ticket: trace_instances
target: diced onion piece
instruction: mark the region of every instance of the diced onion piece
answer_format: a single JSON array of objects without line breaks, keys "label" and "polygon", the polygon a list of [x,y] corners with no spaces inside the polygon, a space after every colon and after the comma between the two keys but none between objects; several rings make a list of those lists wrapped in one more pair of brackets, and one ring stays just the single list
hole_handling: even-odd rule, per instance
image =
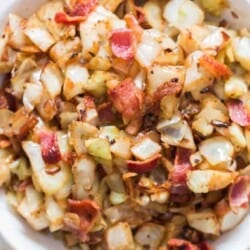
[{"label": "diced onion piece", "polygon": [[242,151],[247,145],[246,137],[245,136],[242,129],[238,124],[234,123],[233,123],[227,128],[216,128],[216,129],[219,133],[227,138],[231,141],[234,146],[235,151],[238,152]]},{"label": "diced onion piece", "polygon": [[136,54],[136,59],[140,64],[141,66],[145,67],[149,67],[153,62],[159,54],[161,50],[161,45],[149,34],[151,33],[146,30],[144,30],[142,35],[140,43],[137,45]]},{"label": "diced onion piece", "polygon": [[116,156],[126,160],[131,158],[131,143],[129,138],[125,133],[121,132],[120,131],[119,137],[114,140],[116,141],[112,144],[111,145],[111,152]]},{"label": "diced onion piece", "polygon": [[120,130],[115,126],[103,126],[105,127],[101,127],[99,137],[104,139],[108,139],[111,144],[113,144],[115,140],[119,137]]},{"label": "diced onion piece", "polygon": [[74,64],[69,64],[66,69],[66,74],[63,89],[63,93],[66,99],[69,100],[74,97],[80,94],[84,93],[84,85],[87,84],[89,76],[88,70],[86,68],[79,64],[73,63]]},{"label": "diced onion piece", "polygon": [[195,24],[200,24],[203,22],[204,18],[204,14],[202,10],[193,2],[189,0],[172,0],[168,2],[164,8],[163,16],[170,24],[179,29],[185,29],[190,27]]},{"label": "diced onion piece", "polygon": [[148,71],[148,81],[147,90],[148,94],[152,95],[161,85],[168,82],[172,82],[173,79],[177,79],[179,83],[184,83],[185,77],[185,67],[181,66],[171,66],[153,65]]},{"label": "diced onion piece", "polygon": [[85,140],[96,135],[98,131],[96,127],[88,123],[77,121],[73,121],[69,126],[70,140],[70,144],[73,145],[74,148],[78,156],[79,155],[86,153],[87,151],[85,144]]},{"label": "diced onion piece", "polygon": [[158,249],[160,243],[164,235],[165,229],[163,226],[153,223],[145,223],[136,231],[135,236],[135,242],[139,244],[141,247],[145,246],[145,245],[149,247],[149,249]]},{"label": "diced onion piece", "polygon": [[62,229],[63,225],[64,209],[56,202],[54,198],[50,196],[46,196],[45,199],[46,212],[49,222],[49,224],[50,232],[54,232],[59,230]]},{"label": "diced onion piece", "polygon": [[0,163],[0,187],[5,183],[9,181],[11,176],[11,173],[10,169],[8,165],[3,163]]},{"label": "diced onion piece", "polygon": [[236,213],[230,210],[222,217],[220,221],[221,223],[221,231],[224,232],[231,230],[241,223],[242,220],[246,217],[249,212],[249,209],[247,208],[240,208]]},{"label": "diced onion piece", "polygon": [[222,189],[226,187],[232,183],[238,174],[234,172],[219,171],[217,170],[192,170],[194,171],[189,171],[187,174],[187,184],[190,190],[194,192],[195,193],[207,193],[211,191],[214,191]]},{"label": "diced onion piece", "polygon": [[216,165],[224,162],[231,161],[234,153],[234,148],[232,144],[229,140],[224,137],[220,136],[216,136],[211,138],[210,138],[203,141],[201,143],[199,146],[199,150],[200,152],[211,165]]},{"label": "diced onion piece", "polygon": [[10,32],[11,33],[8,44],[13,48],[24,52],[29,52],[34,53],[39,52],[39,49],[35,47],[24,33],[24,29],[23,28],[26,22],[27,21],[23,18],[14,14],[9,14],[9,19],[8,17]]},{"label": "diced onion piece", "polygon": [[145,160],[151,157],[156,154],[161,152],[161,147],[160,145],[149,138],[145,138],[140,142],[134,145],[131,149],[132,152],[135,157],[141,160]]},{"label": "diced onion piece", "polygon": [[67,40],[61,40],[59,41],[50,49],[49,54],[50,58],[62,69],[64,70],[65,69],[68,62],[72,56],[73,55],[77,55],[81,50],[81,42],[79,37],[78,36],[73,39]]},{"label": "diced onion piece", "polygon": [[190,156],[190,162],[193,167],[199,165],[203,160],[203,158],[199,151],[195,153]]},{"label": "diced onion piece", "polygon": [[224,30],[222,29],[217,29],[216,27],[216,30],[210,34],[202,41],[201,45],[201,49],[204,50],[209,50],[220,51],[226,44],[230,38],[229,34]]},{"label": "diced onion piece", "polygon": [[163,28],[163,24],[162,11],[160,4],[156,1],[152,1],[152,0],[150,1],[146,1],[146,2],[143,7],[143,8],[147,22],[152,26],[152,28],[160,30]]},{"label": "diced onion piece", "polygon": [[114,250],[121,249],[132,250],[134,249],[134,245],[132,233],[129,225],[127,224],[129,223],[123,223],[121,222],[107,229],[107,231],[105,237],[106,243],[109,250]]},{"label": "diced onion piece", "polygon": [[84,58],[88,58],[92,56],[89,53],[96,55],[99,49],[99,44],[101,36],[102,37],[107,37],[108,33],[107,35],[108,30],[106,26],[106,23],[108,20],[113,18],[117,20],[117,17],[111,12],[100,5],[96,7],[94,11],[92,11],[84,22],[81,22],[79,27],[82,44]]},{"label": "diced onion piece", "polygon": [[161,132],[161,140],[171,145],[177,146],[183,139],[185,135],[186,131],[186,124],[179,116],[175,115],[169,120],[164,120],[157,124],[157,130]]},{"label": "diced onion piece", "polygon": [[34,15],[29,18],[29,19],[24,30],[24,32],[29,38],[41,51],[46,52],[55,42],[55,40],[46,28],[44,24],[40,21],[36,15]]},{"label": "diced onion piece", "polygon": [[225,93],[226,97],[231,98],[236,98],[236,99],[246,94],[247,94],[248,90],[248,86],[247,85],[242,78],[236,76],[231,76],[225,83],[224,89],[225,87]]},{"label": "diced onion piece", "polygon": [[105,139],[99,138],[92,138],[94,139],[89,139],[85,141],[85,143],[88,153],[93,156],[103,159],[108,160],[112,160],[112,154],[111,156],[110,146],[109,142]]},{"label": "diced onion piece", "polygon": [[42,22],[46,25],[46,27],[52,36],[57,40],[61,40],[75,35],[75,26],[71,25],[63,25],[56,22],[55,17],[58,12],[63,12],[64,10],[64,2],[60,1],[48,1],[40,7],[38,11],[37,10],[37,15]]},{"label": "diced onion piece", "polygon": [[9,122],[12,118],[14,115],[15,114],[11,111],[7,109],[3,109],[5,108],[1,109],[0,110],[0,118],[1,116],[0,123],[0,134],[5,134],[5,135],[7,134],[7,130],[9,130],[10,129]]},{"label": "diced onion piece", "polygon": [[62,74],[60,70],[57,66],[57,65],[51,62],[49,62],[45,67],[41,75],[41,80],[43,84],[47,90],[51,98],[54,98],[61,93],[61,89],[63,84],[63,79]]},{"label": "diced onion piece", "polygon": [[28,83],[27,85],[26,83],[25,89],[23,95],[23,103],[25,107],[28,111],[32,111],[34,109],[35,105],[39,103],[41,99],[42,95],[43,89],[42,85],[38,83],[36,84],[32,83]]},{"label": "diced onion piece", "polygon": [[247,70],[250,70],[250,38],[246,37],[241,37],[243,38],[236,37],[233,41],[233,49],[234,55],[236,59],[241,65],[241,66]]},{"label": "diced onion piece", "polygon": [[216,214],[212,211],[203,211],[199,212],[193,212],[187,213],[187,217],[188,223],[192,228],[196,229],[201,232],[206,234],[219,235],[220,233],[220,225],[218,220],[217,219]]},{"label": "diced onion piece", "polygon": [[63,187],[63,186],[68,184],[68,182],[71,182],[71,175],[69,167],[65,165],[61,164],[61,166],[60,171],[59,171],[53,175],[47,174],[46,171],[46,167],[42,157],[41,149],[39,144],[29,141],[23,141],[22,146],[30,161],[32,166],[33,174],[42,190],[43,191],[47,194],[51,195],[55,194],[60,191]]},{"label": "diced onion piece", "polygon": [[17,208],[17,210],[27,221],[33,229],[38,231],[46,228],[50,225],[49,224],[46,214],[43,207],[43,202],[41,194],[36,191],[33,187],[29,186],[25,189],[25,196]]},{"label": "diced onion piece", "polygon": [[215,210],[215,211],[220,222],[220,229],[222,233],[225,232],[229,231],[233,229],[238,225],[240,224],[242,220],[246,217],[249,212],[249,207],[246,207],[237,209],[237,212],[231,210],[228,203],[224,200],[222,200],[216,205]]},{"label": "diced onion piece", "polygon": [[114,205],[117,205],[123,203],[127,200],[128,196],[124,193],[119,193],[112,191],[110,194],[109,198],[111,203]]},{"label": "diced onion piece", "polygon": [[186,59],[186,72],[184,84],[184,90],[188,92],[189,91],[190,91],[193,97],[193,98],[197,100],[202,99],[203,96],[200,91],[205,88],[211,85],[209,78],[199,70],[198,63],[199,59],[205,54],[201,51],[194,51],[193,53],[189,54],[187,58]]},{"label": "diced onion piece", "polygon": [[87,190],[90,190],[92,187],[94,183],[95,177],[96,164],[94,160],[92,158],[84,156],[80,157],[82,158],[76,160],[73,166],[73,169],[72,169],[76,186],[79,188],[83,188]]}]

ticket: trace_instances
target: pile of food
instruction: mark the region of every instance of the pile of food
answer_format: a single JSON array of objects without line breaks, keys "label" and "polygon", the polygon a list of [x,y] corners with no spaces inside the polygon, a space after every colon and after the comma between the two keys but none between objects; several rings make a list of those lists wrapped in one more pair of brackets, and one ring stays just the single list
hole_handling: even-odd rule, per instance
[{"label": "pile of food", "polygon": [[138,250],[148,249],[153,250],[207,250],[211,248],[206,242],[217,238],[223,233],[236,227],[248,213],[250,194],[250,94],[250,33],[244,29],[238,31],[230,29],[225,21],[210,24],[206,19],[207,15],[218,15],[225,6],[224,1],[156,0],[141,1],[125,0],[54,0],[46,3],[28,19],[11,14],[0,40],[0,72],[6,75],[0,90],[0,184],[5,188],[8,201],[34,230],[47,230],[64,240],[68,246],[78,246],[83,249]]}]

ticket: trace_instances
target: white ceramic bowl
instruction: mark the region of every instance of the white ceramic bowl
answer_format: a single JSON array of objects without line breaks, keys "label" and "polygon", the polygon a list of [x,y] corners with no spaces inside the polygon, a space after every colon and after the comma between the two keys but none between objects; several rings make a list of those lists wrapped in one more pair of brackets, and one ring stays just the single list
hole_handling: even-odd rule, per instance
[{"label": "white ceramic bowl", "polygon": [[[69,249],[64,246],[62,242],[56,240],[50,236],[45,234],[33,231],[20,216],[16,215],[14,211],[8,206],[7,206],[3,191],[0,190],[0,250],[64,250]],[[236,229],[224,235],[217,241],[214,244],[216,250],[250,250],[250,214]],[[9,12],[13,12],[24,16],[28,16],[42,4],[48,0],[2,0],[0,8],[0,29],[2,29],[6,21]],[[231,7],[240,18],[234,19],[228,9],[223,15],[223,16],[236,27],[246,27],[250,29],[249,14],[250,4],[250,0],[230,0]]]}]

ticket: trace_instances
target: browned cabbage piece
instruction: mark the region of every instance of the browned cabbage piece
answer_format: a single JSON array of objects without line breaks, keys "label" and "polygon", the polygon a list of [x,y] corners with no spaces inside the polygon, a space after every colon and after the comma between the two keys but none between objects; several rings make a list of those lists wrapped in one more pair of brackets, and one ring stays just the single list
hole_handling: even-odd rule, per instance
[{"label": "browned cabbage piece", "polygon": [[225,1],[157,0],[138,1],[90,0],[49,0],[28,18],[11,13],[0,40],[0,73],[7,73],[0,90],[0,185],[7,190],[7,199],[34,230],[47,230],[60,234],[69,247],[79,246],[83,249],[112,249],[116,250],[131,249],[210,249],[204,240],[217,238],[223,233],[236,227],[249,213],[249,167],[250,153],[249,138],[250,111],[249,99],[250,39],[246,30],[237,31],[222,26],[218,23],[207,23],[206,14],[219,14]]}]

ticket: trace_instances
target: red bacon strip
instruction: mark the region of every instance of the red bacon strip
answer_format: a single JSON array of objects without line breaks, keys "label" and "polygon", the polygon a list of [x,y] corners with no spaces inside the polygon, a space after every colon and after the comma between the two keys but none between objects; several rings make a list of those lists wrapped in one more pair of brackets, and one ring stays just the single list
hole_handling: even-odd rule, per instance
[{"label": "red bacon strip", "polygon": [[144,173],[152,171],[156,166],[157,168],[158,163],[162,156],[160,155],[162,154],[158,154],[144,161],[138,161],[128,160],[127,163],[127,167],[130,172],[133,172],[141,174]]},{"label": "red bacon strip", "polygon": [[229,200],[229,204],[232,210],[236,212],[237,212],[237,209],[241,207],[247,207],[249,203],[249,199],[250,191],[249,186],[250,182],[250,178],[247,176],[239,176],[235,181],[230,187],[228,195]]},{"label": "red bacon strip", "polygon": [[142,107],[143,99],[144,96],[142,91],[136,87],[133,81],[129,78],[128,78],[124,80],[119,84],[119,85],[114,88],[109,90],[108,92],[110,100],[113,104],[114,108],[119,112],[122,113],[123,119],[127,121],[131,121],[133,119],[138,116],[138,115],[141,111]]},{"label": "red bacon strip", "polygon": [[135,39],[132,30],[127,28],[120,28],[122,29],[117,29],[112,31],[109,39],[110,45],[112,52],[115,56],[124,60],[129,61],[133,59],[135,54]]},{"label": "red bacon strip", "polygon": [[176,239],[175,238],[168,240],[168,244],[167,242],[168,248],[170,250],[178,249],[183,250],[199,250],[199,248],[188,241],[186,240],[180,239]]},{"label": "red bacon strip", "polygon": [[61,159],[61,155],[60,150],[58,144],[56,133],[47,131],[42,131],[39,135],[41,147],[42,155],[44,161],[48,164],[54,164],[58,163]]},{"label": "red bacon strip", "polygon": [[229,67],[226,65],[218,61],[212,57],[207,55],[205,55],[201,57],[199,62],[200,66],[204,68],[207,71],[214,77],[217,78],[224,77],[228,77],[232,75],[232,73]]},{"label": "red bacon strip", "polygon": [[229,114],[231,120],[236,123],[240,125],[241,126],[245,127],[246,126],[250,126],[250,114],[248,111],[244,106],[243,102],[240,100],[230,100],[228,104]]},{"label": "red bacon strip", "polygon": [[191,169],[192,167],[192,166],[189,159],[192,153],[192,150],[179,147],[178,147],[176,151],[176,154],[175,158],[173,171],[171,173],[171,179],[174,184],[181,184],[186,182],[186,177],[187,171]]},{"label": "red bacon strip", "polygon": [[93,10],[95,7],[97,3],[97,1],[95,0],[77,0],[75,4],[72,6],[68,12],[69,13],[61,12],[60,12],[55,15],[55,20],[57,23],[72,24],[77,24],[80,22],[84,21]]}]

